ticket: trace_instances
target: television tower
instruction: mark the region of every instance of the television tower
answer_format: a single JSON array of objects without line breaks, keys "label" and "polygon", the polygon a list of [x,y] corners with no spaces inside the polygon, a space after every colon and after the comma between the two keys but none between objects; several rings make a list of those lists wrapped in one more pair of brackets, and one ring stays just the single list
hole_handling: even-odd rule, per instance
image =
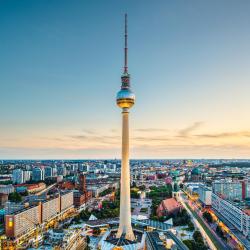
[{"label": "television tower", "polygon": [[120,213],[119,226],[116,237],[119,238],[123,236],[128,240],[134,241],[135,239],[131,223],[131,213],[130,190],[130,176],[129,153],[129,109],[134,105],[135,101],[135,96],[130,88],[130,75],[128,74],[127,55],[128,50],[127,45],[127,14],[125,14],[125,37],[124,60],[124,71],[121,77],[122,84],[121,89],[117,94],[116,101],[117,105],[122,109],[122,159],[121,172],[120,195]]}]

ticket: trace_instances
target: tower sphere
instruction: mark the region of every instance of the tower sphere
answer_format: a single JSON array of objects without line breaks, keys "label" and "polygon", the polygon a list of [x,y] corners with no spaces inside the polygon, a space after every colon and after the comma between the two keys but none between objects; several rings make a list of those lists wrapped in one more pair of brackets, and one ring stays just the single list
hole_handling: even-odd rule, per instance
[{"label": "tower sphere", "polygon": [[117,104],[120,108],[130,108],[134,105],[135,101],[135,96],[133,92],[128,88],[122,88],[117,94],[116,100]]}]

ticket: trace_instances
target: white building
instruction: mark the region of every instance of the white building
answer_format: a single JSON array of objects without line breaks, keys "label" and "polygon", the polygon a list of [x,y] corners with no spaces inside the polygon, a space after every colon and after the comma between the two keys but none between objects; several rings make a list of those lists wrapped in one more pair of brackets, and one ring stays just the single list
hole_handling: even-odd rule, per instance
[{"label": "white building", "polygon": [[236,200],[241,200],[245,198],[244,196],[245,196],[243,191],[245,186],[245,182],[241,181],[233,181],[230,179],[225,179],[221,180],[217,180],[212,183],[213,192],[217,194],[222,195],[225,199]]},{"label": "white building", "polygon": [[28,181],[30,181],[31,177],[31,171],[23,171],[23,173],[24,183]]},{"label": "white building", "polygon": [[63,165],[61,166],[57,166],[57,175],[67,176],[65,175],[67,175],[67,171],[65,166]]},{"label": "white building", "polygon": [[53,171],[52,167],[48,166],[46,166],[44,170],[45,172],[45,178],[48,178],[53,176]]},{"label": "white building", "polygon": [[[244,209],[239,206],[235,203],[228,200],[225,200],[219,196],[213,193],[212,194],[212,208],[216,211],[232,224],[247,237],[250,238],[250,210]],[[227,224],[226,222],[225,220],[225,224]]]},{"label": "white building", "polygon": [[42,169],[38,167],[37,167],[33,169],[32,172],[32,180],[37,181],[45,180],[44,179],[45,174],[44,169]]},{"label": "white building", "polygon": [[14,192],[15,190],[12,184],[8,184],[10,185],[0,185],[0,193],[9,194]]},{"label": "white building", "polygon": [[199,200],[206,206],[211,206],[212,200],[212,190],[210,189],[206,186],[202,184],[200,184],[198,189],[197,192],[199,196]]},{"label": "white building", "polygon": [[21,169],[14,169],[12,175],[12,180],[13,184],[20,184],[24,183],[24,171]]}]

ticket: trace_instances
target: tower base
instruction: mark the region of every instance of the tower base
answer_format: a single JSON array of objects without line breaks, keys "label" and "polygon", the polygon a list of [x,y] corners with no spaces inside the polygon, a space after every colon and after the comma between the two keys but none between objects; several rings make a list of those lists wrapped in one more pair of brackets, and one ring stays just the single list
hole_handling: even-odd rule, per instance
[{"label": "tower base", "polygon": [[126,229],[126,231],[122,229],[124,228],[119,227],[116,235],[116,238],[120,238],[123,237],[128,240],[133,241],[135,241],[135,236],[131,225],[130,227]]},{"label": "tower base", "polygon": [[144,249],[145,241],[145,235],[143,232],[135,230],[133,231],[132,232],[135,238],[133,241],[126,239],[124,234],[119,238],[117,238],[117,230],[110,230],[112,231],[107,231],[103,236],[98,245],[99,245],[100,249],[105,250],[112,250],[116,248],[118,249],[119,247],[123,249],[124,250],[142,250]]}]

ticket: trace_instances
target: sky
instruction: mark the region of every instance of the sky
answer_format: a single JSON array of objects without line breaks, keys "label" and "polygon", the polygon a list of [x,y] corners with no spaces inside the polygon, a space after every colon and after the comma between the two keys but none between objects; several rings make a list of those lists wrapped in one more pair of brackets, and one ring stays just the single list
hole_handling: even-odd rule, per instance
[{"label": "sky", "polygon": [[105,0],[86,1],[74,0],[10,0],[0,2],[0,159],[77,159],[120,158],[121,144],[121,112],[115,103],[116,94],[121,84],[120,79],[123,65],[124,13],[128,13],[129,51],[128,61],[132,88],[136,96],[136,103],[130,113],[131,158],[250,158],[250,94],[250,1],[213,0],[207,1],[192,0],[188,1],[152,0]]}]

